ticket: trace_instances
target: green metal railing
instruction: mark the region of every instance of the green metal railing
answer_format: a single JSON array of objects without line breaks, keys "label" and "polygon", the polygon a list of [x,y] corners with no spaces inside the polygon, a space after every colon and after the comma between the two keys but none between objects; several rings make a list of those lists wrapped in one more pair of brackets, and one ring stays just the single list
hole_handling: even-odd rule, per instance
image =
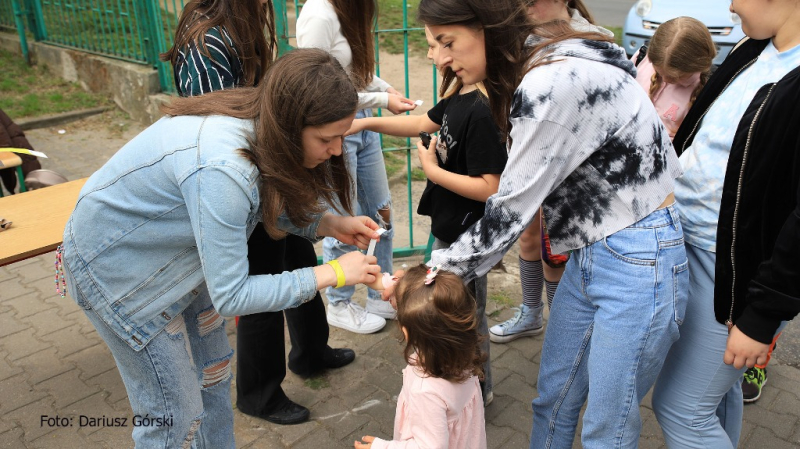
[{"label": "green metal railing", "polygon": [[22,42],[22,52],[27,53],[26,37],[31,34],[36,41],[150,66],[158,70],[162,91],[174,92],[171,69],[168,63],[159,62],[159,54],[167,50],[171,45],[179,14],[185,0],[0,0],[0,28],[16,28]]},{"label": "green metal railing", "polygon": [[[23,55],[28,61],[27,40],[31,35],[36,41],[150,66],[158,71],[162,92],[175,93],[171,65],[159,60],[159,55],[172,45],[175,27],[186,0],[0,0],[0,28],[11,30],[16,29],[21,41]],[[376,58],[379,58],[381,36],[402,33],[404,65],[404,95],[411,99],[409,70],[409,32],[420,32],[421,28],[409,27],[408,13],[409,9],[408,0],[392,0],[396,4],[402,2],[402,28],[377,29],[375,42],[376,48]],[[276,22],[280,55],[291,50],[290,39],[294,37],[290,25],[286,3],[275,0]],[[386,148],[382,137],[383,152],[404,154],[406,168],[408,217],[414,216],[411,188],[412,174],[411,139],[405,139],[405,145]],[[427,246],[414,244],[413,217],[409,221],[409,246],[394,249],[395,256],[401,257],[423,252]],[[436,97],[437,72],[432,68],[434,104]],[[299,12],[303,5],[297,0],[293,0],[295,11]],[[380,64],[376,71],[380,77]]]},{"label": "green metal railing", "polygon": [[11,1],[4,1],[0,3],[0,29],[16,30],[14,10]]}]

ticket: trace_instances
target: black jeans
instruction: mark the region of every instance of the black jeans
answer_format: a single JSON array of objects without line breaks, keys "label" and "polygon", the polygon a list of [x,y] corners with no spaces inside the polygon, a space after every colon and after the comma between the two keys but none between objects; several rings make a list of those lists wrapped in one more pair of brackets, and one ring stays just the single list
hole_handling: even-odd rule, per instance
[{"label": "black jeans", "polygon": [[[325,308],[318,292],[315,298],[299,307],[278,312],[267,312],[239,317],[237,332],[237,408],[244,413],[255,416],[269,415],[288,400],[280,385],[286,374],[284,334],[284,314],[287,322],[292,347],[289,356],[289,368],[297,374],[306,375],[323,369],[323,356],[328,347],[327,342],[329,334]],[[278,274],[282,272],[317,265],[317,258],[312,243],[301,237],[291,235],[277,241],[270,238],[262,226],[257,226],[248,243],[248,254],[250,274]]]}]

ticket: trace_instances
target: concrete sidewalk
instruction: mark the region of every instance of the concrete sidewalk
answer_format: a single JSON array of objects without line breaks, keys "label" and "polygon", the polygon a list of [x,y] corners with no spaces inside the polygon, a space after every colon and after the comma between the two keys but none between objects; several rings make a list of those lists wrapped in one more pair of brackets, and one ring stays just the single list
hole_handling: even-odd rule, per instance
[{"label": "concrete sidewalk", "polygon": [[[124,387],[109,351],[72,299],[61,299],[54,291],[53,254],[48,254],[0,268],[0,448],[110,448],[131,447],[131,412]],[[312,409],[312,421],[297,426],[278,426],[236,412],[235,421],[237,448],[349,448],[354,440],[366,434],[388,437],[392,435],[396,398],[402,383],[400,371],[404,366],[396,326],[391,324],[375,335],[358,335],[331,327],[330,344],[335,347],[351,347],[358,353],[355,363],[305,381],[289,372],[283,386],[290,398]],[[536,381],[543,336],[538,336],[491,347],[496,399],[485,411],[489,448],[527,448],[531,422],[531,400],[536,394]],[[33,130],[26,133],[36,149],[51,155],[42,165],[66,174],[71,179],[87,176],[97,169],[118,147],[138,131],[106,113],[66,127],[66,133],[58,134],[56,129]],[[757,449],[800,447],[800,369],[782,363],[779,350],[769,368],[769,383],[758,403],[746,406],[741,447]],[[492,325],[513,315],[502,303],[519,303],[517,253],[513,250],[504,260],[508,272],[495,271],[490,274],[490,292],[496,299],[488,309]],[[649,396],[642,407],[643,428],[640,446],[646,448],[664,447],[660,429],[651,410]],[[230,344],[235,347],[235,330],[232,321],[227,322]],[[127,418],[126,427],[112,427],[116,418]],[[420,259],[396,260],[396,264],[417,263]],[[415,231],[417,240],[427,235],[422,229]],[[80,416],[96,418],[92,423]],[[357,297],[364,301],[363,288]]]}]

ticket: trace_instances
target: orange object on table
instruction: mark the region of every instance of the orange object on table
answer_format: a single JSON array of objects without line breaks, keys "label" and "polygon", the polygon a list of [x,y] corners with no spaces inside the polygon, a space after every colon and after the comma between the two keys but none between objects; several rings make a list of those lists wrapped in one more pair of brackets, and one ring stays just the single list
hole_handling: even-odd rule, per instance
[{"label": "orange object on table", "polygon": [[0,198],[0,217],[12,222],[12,226],[0,233],[0,266],[9,264],[55,250],[62,241],[65,225],[76,204],[79,193],[88,178],[78,180]]}]

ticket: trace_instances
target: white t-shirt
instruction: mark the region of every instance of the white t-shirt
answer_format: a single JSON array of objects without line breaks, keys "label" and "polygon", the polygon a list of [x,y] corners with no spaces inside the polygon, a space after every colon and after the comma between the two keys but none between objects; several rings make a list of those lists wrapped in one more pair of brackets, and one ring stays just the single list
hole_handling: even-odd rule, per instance
[{"label": "white t-shirt", "polygon": [[[303,7],[297,21],[297,45],[301,48],[320,48],[334,56],[347,71],[351,71],[352,57],[352,52],[348,42],[342,33],[340,23],[332,4],[327,0],[308,0]],[[366,88],[366,92],[359,92],[359,109],[370,108],[384,108],[388,106],[388,95],[385,91],[392,86],[374,75],[373,80]]]}]

